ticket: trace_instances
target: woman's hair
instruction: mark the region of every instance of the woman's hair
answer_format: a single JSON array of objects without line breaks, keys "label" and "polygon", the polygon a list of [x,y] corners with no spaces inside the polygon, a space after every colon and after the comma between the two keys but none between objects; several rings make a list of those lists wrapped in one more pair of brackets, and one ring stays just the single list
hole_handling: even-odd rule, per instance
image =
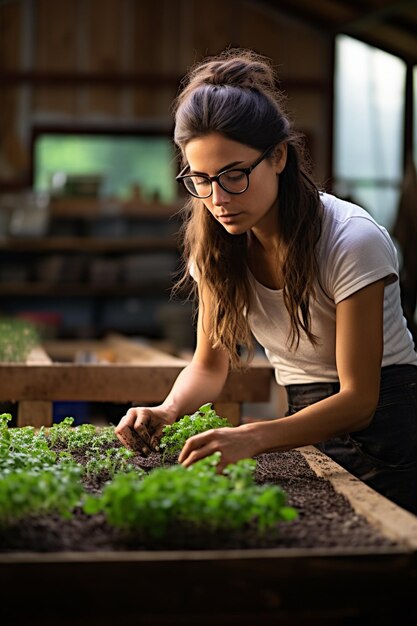
[{"label": "woman's hair", "polygon": [[[190,141],[214,132],[261,151],[272,145],[287,143],[287,159],[285,167],[280,176],[277,208],[280,240],[283,246],[283,290],[284,302],[290,318],[289,347],[298,346],[302,330],[314,345],[317,338],[312,334],[309,307],[310,299],[314,294],[314,283],[317,273],[315,246],[320,234],[321,222],[321,204],[317,188],[307,175],[304,162],[301,138],[293,129],[284,111],[283,100],[272,65],[268,59],[249,50],[230,49],[215,57],[210,57],[191,69],[174,104],[175,124],[174,141],[180,149],[185,163],[185,148]],[[216,306],[212,312],[211,339],[213,347],[223,347],[228,351],[232,366],[239,366],[239,346],[247,347],[252,353],[253,341],[248,319],[251,296],[248,273],[247,234],[231,235],[216,221],[200,199],[191,198],[184,208],[185,218],[182,231],[185,263],[193,266],[201,287],[210,291]],[[189,276],[187,272],[176,286],[182,286]]]}]

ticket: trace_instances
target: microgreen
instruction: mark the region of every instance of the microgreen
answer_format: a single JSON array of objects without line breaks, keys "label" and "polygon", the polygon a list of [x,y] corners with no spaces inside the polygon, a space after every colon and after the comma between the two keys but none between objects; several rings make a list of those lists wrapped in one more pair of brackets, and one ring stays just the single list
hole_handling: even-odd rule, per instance
[{"label": "microgreen", "polygon": [[67,464],[60,466],[55,466],[41,471],[19,470],[10,473],[0,478],[0,526],[18,521],[28,515],[32,514],[58,512],[62,517],[69,517],[74,507],[80,504],[83,490],[79,480],[81,473],[81,469],[73,464]]},{"label": "microgreen", "polygon": [[105,427],[98,430],[93,424],[83,424],[73,428],[74,419],[71,417],[66,417],[63,421],[58,424],[54,424],[48,431],[48,437],[51,447],[56,447],[60,448],[65,447],[68,451],[72,451],[86,449],[100,450],[111,445],[118,441],[113,427]]},{"label": "microgreen", "polygon": [[108,480],[114,478],[115,474],[136,471],[137,478],[141,475],[145,474],[144,470],[136,469],[130,461],[136,454],[126,448],[110,448],[101,453],[95,450],[89,454],[89,459],[86,464],[85,469],[88,477],[103,477]]},{"label": "microgreen", "polygon": [[207,403],[199,408],[193,415],[186,415],[174,424],[165,426],[163,430],[163,435],[160,443],[160,447],[165,455],[174,455],[180,452],[188,438],[192,436],[211,429],[226,427],[232,427],[232,424],[226,419],[218,416],[211,403]]},{"label": "microgreen", "polygon": [[269,485],[259,486],[254,483],[253,475],[256,462],[251,460],[241,460],[224,474],[216,474],[216,467],[221,456],[218,452],[186,468],[180,465],[155,469],[139,481],[134,473],[121,474],[105,487],[101,496],[87,498],[83,509],[90,515],[103,511],[109,523],[129,530],[133,532],[141,530],[154,537],[162,537],[169,525],[182,522],[194,524],[198,527],[214,530],[230,530],[242,528],[251,521],[256,521],[260,532],[282,520],[293,519],[296,515],[295,510],[285,505],[286,496],[279,486]]},{"label": "microgreen", "polygon": [[[2,414],[0,418],[0,527],[23,519],[29,515],[56,512],[65,517],[77,506],[83,506],[86,513],[93,515],[103,510],[109,523],[133,533],[141,531],[154,538],[161,537],[174,524],[192,525],[202,531],[233,530],[242,528],[251,523],[256,523],[260,532],[272,527],[280,520],[291,520],[297,515],[294,509],[287,506],[285,493],[276,485],[257,485],[254,480],[255,460],[248,458],[226,467],[222,475],[216,472],[220,454],[216,453],[187,468],[179,465],[154,469],[147,474],[135,468],[132,462],[135,453],[120,446],[111,427],[98,429],[91,425],[73,426],[72,417],[47,429],[41,428],[37,433],[33,427],[8,429],[10,414]],[[216,415],[211,404],[206,404],[194,414],[183,418],[174,429],[169,427],[165,447],[171,451],[180,449],[188,437],[208,428],[229,426],[228,422]],[[82,486],[82,477],[108,480],[99,496],[87,495]],[[83,465],[77,462],[80,449],[87,460]]]}]

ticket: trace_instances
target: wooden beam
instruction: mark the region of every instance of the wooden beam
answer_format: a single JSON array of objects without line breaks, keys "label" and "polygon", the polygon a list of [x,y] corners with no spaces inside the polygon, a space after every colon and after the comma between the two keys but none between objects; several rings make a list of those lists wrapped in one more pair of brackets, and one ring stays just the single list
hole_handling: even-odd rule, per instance
[{"label": "wooden beam", "polygon": [[181,77],[159,73],[113,73],[91,72],[49,71],[5,71],[0,74],[0,85],[14,85],[29,84],[35,86],[41,85],[54,87],[63,86],[86,86],[90,87],[101,86],[105,86],[114,88],[138,86],[150,89],[157,89],[169,87],[176,89],[180,83]]}]

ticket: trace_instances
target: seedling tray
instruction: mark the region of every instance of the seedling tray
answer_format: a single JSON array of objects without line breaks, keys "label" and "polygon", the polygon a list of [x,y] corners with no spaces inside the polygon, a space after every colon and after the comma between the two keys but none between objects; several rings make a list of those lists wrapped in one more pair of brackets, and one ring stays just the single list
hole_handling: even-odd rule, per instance
[{"label": "seedling tray", "polygon": [[417,577],[417,518],[393,504],[366,486],[313,447],[300,449],[310,467],[347,498],[354,509],[389,541],[379,547],[341,547],[290,549],[127,551],[119,552],[13,553],[0,555],[0,586],[7,601],[3,614],[6,624],[58,624],[97,625],[122,623],[129,626],[134,624],[174,626],[178,624],[218,625],[327,624],[338,625],[355,623],[388,624],[416,624],[415,592]]}]

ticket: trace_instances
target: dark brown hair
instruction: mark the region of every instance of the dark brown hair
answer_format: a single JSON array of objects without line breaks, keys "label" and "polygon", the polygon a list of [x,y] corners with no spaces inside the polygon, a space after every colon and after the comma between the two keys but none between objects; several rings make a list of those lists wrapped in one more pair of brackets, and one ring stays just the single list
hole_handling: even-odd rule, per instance
[{"label": "dark brown hair", "polygon": [[[231,49],[198,64],[190,71],[174,104],[175,124],[174,140],[181,150],[185,162],[184,150],[189,141],[216,131],[233,140],[262,151],[271,145],[287,143],[287,162],[280,176],[277,208],[280,237],[284,250],[283,273],[284,285],[283,290],[284,302],[290,318],[289,348],[298,346],[302,330],[314,345],[317,339],[311,331],[309,304],[314,292],[314,282],[317,275],[315,248],[321,230],[321,204],[317,188],[308,176],[304,160],[301,137],[296,133],[284,111],[283,100],[272,65],[268,59],[249,50]],[[216,305],[212,315],[212,345],[227,348],[233,366],[239,365],[238,346],[246,346],[251,350],[253,342],[248,320],[251,296],[247,267],[247,234],[231,235],[217,222],[199,199],[191,198],[184,208],[185,219],[183,228],[185,264],[194,266],[200,283],[213,294]],[[178,287],[186,280],[185,276],[179,281]]]}]

